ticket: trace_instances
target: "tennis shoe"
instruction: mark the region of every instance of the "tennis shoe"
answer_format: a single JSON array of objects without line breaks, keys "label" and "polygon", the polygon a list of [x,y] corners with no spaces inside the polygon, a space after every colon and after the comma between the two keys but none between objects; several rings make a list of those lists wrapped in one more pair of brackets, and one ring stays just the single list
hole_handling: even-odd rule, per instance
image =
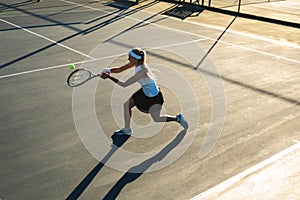
[{"label": "tennis shoe", "polygon": [[115,135],[129,135],[129,137],[132,133],[131,129],[129,128],[123,128],[119,130],[114,132]]},{"label": "tennis shoe", "polygon": [[188,129],[188,123],[184,118],[182,114],[178,114],[176,117],[178,123],[180,123],[184,129]]}]

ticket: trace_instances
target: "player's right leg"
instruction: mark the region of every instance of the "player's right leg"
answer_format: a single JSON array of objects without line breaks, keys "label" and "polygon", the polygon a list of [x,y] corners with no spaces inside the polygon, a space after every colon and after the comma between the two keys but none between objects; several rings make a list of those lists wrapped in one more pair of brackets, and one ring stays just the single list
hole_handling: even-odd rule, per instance
[{"label": "player's right leg", "polygon": [[[187,129],[188,127],[188,123],[184,118],[182,114],[179,114],[175,116],[167,115],[161,115],[161,110],[162,106],[160,105],[154,105],[150,110],[150,114],[152,118],[155,122],[168,122],[175,121],[179,123],[183,126],[184,129]],[[158,107],[159,106],[161,107]]]},{"label": "player's right leg", "polygon": [[132,133],[132,129],[131,131],[130,124],[131,120],[132,110],[131,110],[135,105],[133,98],[131,97],[130,99],[125,102],[123,106],[124,112],[124,121],[125,127],[119,130],[114,132],[114,134],[119,135],[131,135]]}]

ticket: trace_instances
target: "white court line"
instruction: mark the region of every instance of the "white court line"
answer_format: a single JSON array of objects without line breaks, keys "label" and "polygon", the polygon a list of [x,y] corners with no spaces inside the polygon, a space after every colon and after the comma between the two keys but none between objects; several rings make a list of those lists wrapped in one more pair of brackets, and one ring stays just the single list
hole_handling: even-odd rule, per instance
[{"label": "white court line", "polygon": [[[282,7],[291,8],[295,10],[296,10],[300,9],[300,4],[298,4],[295,2],[297,4],[291,4],[291,2],[287,1],[289,2],[282,1],[280,2],[270,2],[266,3],[269,4],[273,6],[277,6]],[[285,4],[289,3],[288,4],[288,5]]]},{"label": "white court line", "polygon": [[[284,46],[287,46],[293,48],[300,49],[300,46],[294,43],[289,42],[285,41],[281,41],[256,35],[248,33],[231,30],[227,30],[226,32],[232,33],[238,35],[245,36],[251,38],[273,43]],[[124,17],[124,18],[128,18],[137,21],[146,23],[172,30],[176,30],[176,31],[200,37],[204,37],[208,39],[214,40],[215,39],[211,38],[205,36],[184,31],[172,28],[167,27],[149,22],[148,22],[141,20],[128,16],[124,16]],[[183,21],[180,19],[175,18],[166,16],[168,18],[174,20],[178,20],[178,21],[190,24],[197,25],[217,30],[224,31],[224,27],[212,25],[204,24],[199,22],[187,21]],[[65,0],[60,0],[60,1],[76,5],[79,5],[87,8],[93,10],[100,11],[104,12],[108,14],[113,14],[112,13],[112,12],[105,11],[101,9],[95,8],[72,2]],[[152,14],[154,14],[150,12],[138,9],[135,9],[145,13]],[[117,15],[122,16],[122,14],[114,14],[112,15]]]},{"label": "white court line", "polygon": [[300,59],[299,61],[294,59],[286,58],[288,57],[281,56],[274,54],[268,53],[263,51],[252,49],[247,47],[239,46],[241,45],[236,45],[231,43],[220,41],[220,43],[227,44],[227,45],[242,49],[243,49],[254,52],[264,55],[271,56],[269,57],[274,57],[280,59],[292,62],[300,64]]},{"label": "white court line", "polygon": [[262,5],[255,5],[253,4],[248,6],[253,7],[254,7],[266,10],[270,10],[279,11],[279,12],[291,14],[296,15],[300,15],[300,13],[298,12],[296,12],[286,11],[279,8],[275,8],[267,7],[267,6],[266,4]]},{"label": "white court line", "polygon": [[300,4],[293,4],[295,5],[288,4],[288,5],[286,4],[290,2],[283,2],[283,0],[281,4],[281,2],[269,2],[264,4],[260,4],[263,6],[264,5],[268,5],[276,7],[280,7],[280,8],[284,7],[287,8],[291,8],[293,10],[298,10],[300,9],[299,6]]},{"label": "white court line", "polygon": [[[247,33],[243,33],[236,31],[227,30],[227,32],[229,32],[240,35],[248,37],[255,39],[262,40],[267,42],[274,43],[280,45],[287,46],[293,48],[300,49],[300,46],[296,44],[284,41],[280,41],[262,37],[263,36],[258,36],[251,34]],[[218,42],[238,48],[244,49],[258,53],[285,60],[297,63],[300,63],[300,61],[282,56],[265,52],[258,50],[253,49],[231,43],[225,42],[220,40]],[[198,34],[192,33],[190,32],[167,27],[150,22],[149,22],[142,20],[137,19],[129,16],[124,15],[124,18],[126,18],[152,25],[170,30],[171,30],[199,37],[208,39],[209,40],[216,41],[216,39],[215,39]],[[95,8],[72,2],[65,0],[59,0],[61,1],[79,6],[81,6],[95,10],[104,12],[108,14],[123,16],[122,14],[115,14],[111,12],[105,11],[101,9]],[[214,26],[201,24],[201,23],[194,22],[196,23],[186,22],[187,23],[195,24],[203,26],[210,28],[224,31],[224,28],[218,28]],[[150,12],[146,12],[141,10],[143,12],[148,13]],[[174,18],[169,18],[172,19]]]},{"label": "white court line", "polygon": [[11,22],[5,21],[7,20],[0,19],[0,21],[4,22],[5,23],[10,25],[27,32],[39,37],[58,45],[74,52],[82,55],[86,57],[94,60],[95,58],[92,57],[88,55],[74,49],[62,44],[55,41],[44,36],[34,32],[22,27]]},{"label": "white court line", "polygon": [[250,168],[249,168],[241,173],[236,175],[217,185],[211,188],[204,192],[203,192],[196,196],[189,200],[200,200],[208,197],[216,193],[221,192],[240,181],[244,178],[248,176],[277,161],[283,157],[298,149],[300,149],[300,142],[296,140],[292,140],[297,143],[284,150],[267,159],[260,163]]},{"label": "white court line", "polygon": [[295,139],[291,140],[296,143],[300,143],[300,141],[299,141]]},{"label": "white court line", "polygon": [[[292,43],[286,42],[282,42],[277,40],[273,40],[268,38],[263,37],[245,33],[241,34],[241,32],[226,30],[229,32],[242,35],[256,39],[263,40],[272,43],[277,43],[277,44],[291,47],[300,49],[300,46],[297,45]],[[222,41],[218,42],[221,43],[238,48],[243,49],[261,54],[289,61],[291,62],[300,63],[300,61],[294,59],[290,59],[285,57],[257,50],[226,42]],[[150,22],[145,21],[141,20],[128,16],[124,16],[124,18],[126,18],[134,20],[140,22],[144,22],[144,23],[153,25],[159,27],[183,33],[203,38],[199,40],[194,40],[197,41],[204,40],[206,39],[214,41],[216,41],[216,39],[211,38],[198,34],[196,34],[185,31],[167,27]],[[55,66],[47,68],[43,68],[29,71],[22,72],[13,74],[0,76],[0,80],[2,78],[10,77],[18,75],[26,74],[51,69],[63,67],[67,66],[65,65],[58,65],[60,66]],[[60,0],[60,1],[87,8],[93,10],[105,12],[105,13],[114,15],[118,15],[122,16],[123,15],[117,14],[100,9],[96,8],[95,8],[81,4],[76,3],[65,0]],[[209,25],[207,25],[195,22],[185,22],[188,23],[195,24],[218,30],[222,30],[224,29]],[[95,61],[101,59],[106,59],[104,58],[98,58],[100,59],[91,58]],[[78,64],[81,63],[85,63],[83,62],[79,62]],[[151,12],[147,12],[143,11],[143,12],[147,13]],[[18,27],[20,26],[15,25]],[[25,29],[28,31],[30,30]],[[169,18],[172,19],[174,18]],[[49,38],[44,38],[47,39]],[[113,57],[115,56],[110,56]]]},{"label": "white court line", "polygon": [[[286,41],[281,41],[269,38],[264,37],[262,36],[256,35],[249,33],[232,30],[228,29],[226,32],[238,35],[243,36],[250,38],[267,42],[283,46],[292,47],[290,48],[300,49],[300,45],[298,45],[295,43],[290,42]],[[205,24],[198,22],[188,21],[184,21],[187,23],[202,26],[208,28],[214,29],[217,30],[224,31],[224,27],[212,25]],[[182,21],[181,20],[176,18],[173,18],[171,19],[178,20]]]},{"label": "white court line", "polygon": [[[200,36],[202,35],[192,33],[187,31],[179,30],[174,28],[170,28],[165,26],[156,24],[151,22],[146,21],[131,17],[126,15],[126,13],[124,14],[117,14],[112,12],[106,11],[102,9],[94,8],[89,6],[85,6],[85,5],[72,2],[65,0],[60,0],[60,1],[76,5],[76,6],[80,6],[91,9],[92,10],[100,11],[105,13],[108,14],[125,18],[133,20],[138,22],[142,22],[146,24],[148,24],[159,27],[169,30],[171,30],[187,34],[192,35],[199,37],[208,39],[212,39],[205,36]],[[147,13],[149,14],[149,12],[141,11]],[[138,8],[137,10],[139,10]],[[152,12],[151,14],[153,14]]]},{"label": "white court line", "polygon": [[86,63],[93,62],[104,59],[112,58],[118,56],[122,56],[120,55],[113,55],[115,56],[110,56],[97,59],[90,60],[86,61],[82,61],[78,62],[65,64],[59,65],[54,66],[50,67],[43,68],[32,70],[16,73],[5,75],[0,76],[0,79],[16,76],[21,75],[33,73],[38,72],[54,69],[56,69],[66,67],[72,64],[76,65]]},{"label": "white court line", "polygon": [[[191,33],[189,32],[167,27],[150,22],[145,21],[121,14],[117,14],[97,8],[95,8],[81,4],[76,3],[66,0],[60,0],[60,1],[78,6],[81,6],[92,10],[106,12],[104,13],[111,14],[117,16],[124,16],[124,18],[126,18],[134,20],[139,22],[143,22],[147,24],[151,24],[155,26],[161,27],[167,29],[177,31],[179,32],[184,33],[195,36],[202,37],[212,40],[216,41],[215,39],[211,38],[198,34]],[[238,35],[245,36],[251,38],[260,40],[276,44],[293,48],[300,49],[300,46],[294,43],[289,42],[285,41],[280,41],[269,38],[264,37],[248,33],[241,32],[232,30],[227,30],[226,32],[232,33]],[[224,31],[224,27],[217,26],[213,25],[204,24],[199,22],[185,21],[176,18],[165,16],[168,18],[174,20],[178,20],[178,21],[190,24],[197,25],[217,30]],[[136,10],[153,15],[153,13],[136,8]],[[134,10],[130,8],[129,8],[127,9]]]},{"label": "white court line", "polygon": [[[54,69],[61,68],[71,65],[69,64],[79,65],[84,63],[95,62],[101,60],[109,59],[122,56],[127,54],[128,53],[124,53],[122,54],[117,54],[110,56],[98,58],[94,58],[93,60],[84,61],[80,61],[80,62],[64,64],[50,67],[43,68],[32,70],[16,73],[5,75],[0,76],[0,79],[16,76],[21,75],[27,74],[49,70]],[[158,47],[148,48],[145,50],[151,50],[160,49],[168,47],[183,45],[192,43],[201,41],[206,39],[199,39],[197,40],[196,40],[185,42],[178,43],[161,46]]]},{"label": "white court line", "polygon": [[[44,71],[47,70],[60,68],[68,66],[72,64],[76,65],[79,64],[86,62],[90,62],[88,61],[84,61],[82,62],[72,63],[60,65],[44,68],[43,68],[32,70],[16,73],[5,75],[0,76],[0,79],[16,76],[21,75],[28,74],[36,72]],[[95,60],[90,60],[93,61]]]},{"label": "white court line", "polygon": [[[231,33],[242,36],[248,37],[250,38],[268,42],[276,44],[293,48],[300,49],[300,45],[298,45],[294,43],[286,41],[281,41],[269,38],[264,37],[262,36],[256,35],[249,33],[232,30],[229,29],[225,32]],[[214,25],[210,25],[198,22],[190,21],[183,21],[180,19],[174,18],[169,17],[169,19],[175,20],[186,23],[201,26],[217,30],[224,31],[224,27]],[[153,14],[153,13],[146,11],[141,11],[149,14]],[[209,38],[207,39],[211,39],[213,38]],[[178,31],[180,31],[179,29]]]}]

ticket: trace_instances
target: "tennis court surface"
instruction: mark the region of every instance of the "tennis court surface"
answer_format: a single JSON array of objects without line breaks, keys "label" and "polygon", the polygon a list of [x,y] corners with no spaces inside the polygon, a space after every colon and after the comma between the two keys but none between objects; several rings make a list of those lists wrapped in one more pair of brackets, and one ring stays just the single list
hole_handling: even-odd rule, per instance
[{"label": "tennis court surface", "polygon": [[[232,12],[238,10],[238,3],[212,0],[210,7],[191,6],[180,2],[142,1],[137,5],[129,1],[56,0],[35,2],[27,0],[1,0],[0,5],[0,29],[1,45],[0,72],[1,146],[0,199],[179,199],[297,199],[300,195],[299,185],[300,175],[299,163],[300,135],[300,0],[258,2],[252,1],[243,2],[240,10],[244,15],[235,16]],[[86,68],[94,72],[100,72],[106,67],[115,67],[126,63],[129,49],[137,46],[146,49],[148,61],[164,95],[165,101],[163,112],[174,115],[182,111],[191,125],[185,131],[177,123],[153,123],[149,116],[133,109],[132,125],[134,134],[130,137],[112,137],[114,131],[122,127],[122,112],[123,104],[137,88],[137,84],[127,88],[118,87],[108,80],[94,79],[77,88],[67,87],[66,80],[71,70],[69,64],[75,64],[76,68]],[[114,75],[124,81],[134,72]],[[205,6],[210,2],[204,1]]]}]

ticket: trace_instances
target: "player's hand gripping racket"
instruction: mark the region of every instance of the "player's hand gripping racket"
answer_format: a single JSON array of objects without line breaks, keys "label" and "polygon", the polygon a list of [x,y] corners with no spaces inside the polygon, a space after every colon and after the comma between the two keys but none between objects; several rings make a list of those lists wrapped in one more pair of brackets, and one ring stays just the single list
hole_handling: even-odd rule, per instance
[{"label": "player's hand gripping racket", "polygon": [[86,69],[82,68],[81,69],[77,69],[72,72],[68,77],[67,80],[67,84],[71,87],[75,87],[79,86],[96,77],[101,77],[102,73],[97,74],[93,73]]}]

